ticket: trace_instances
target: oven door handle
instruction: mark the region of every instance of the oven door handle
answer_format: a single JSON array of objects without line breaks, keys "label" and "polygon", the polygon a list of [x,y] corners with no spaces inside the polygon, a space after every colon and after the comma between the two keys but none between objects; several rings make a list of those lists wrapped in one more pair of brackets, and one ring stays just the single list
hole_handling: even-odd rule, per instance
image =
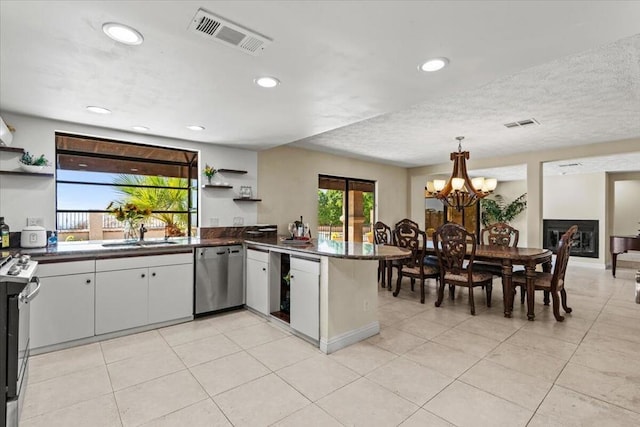
[{"label": "oven door handle", "polygon": [[30,283],[37,283],[37,284],[36,288],[27,295],[25,296],[21,295],[20,298],[21,301],[26,304],[33,300],[39,291],[41,286],[40,279],[36,276],[31,278]]}]

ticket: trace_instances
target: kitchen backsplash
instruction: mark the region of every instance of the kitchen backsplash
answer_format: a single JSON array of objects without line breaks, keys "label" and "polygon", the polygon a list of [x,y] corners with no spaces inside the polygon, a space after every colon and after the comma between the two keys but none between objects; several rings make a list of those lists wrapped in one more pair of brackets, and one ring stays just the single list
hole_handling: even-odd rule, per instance
[{"label": "kitchen backsplash", "polygon": [[277,234],[277,225],[254,225],[252,226],[240,226],[218,227],[204,227],[200,228],[200,239],[208,239],[228,237],[244,238],[252,236],[252,235],[261,237],[276,236]]}]

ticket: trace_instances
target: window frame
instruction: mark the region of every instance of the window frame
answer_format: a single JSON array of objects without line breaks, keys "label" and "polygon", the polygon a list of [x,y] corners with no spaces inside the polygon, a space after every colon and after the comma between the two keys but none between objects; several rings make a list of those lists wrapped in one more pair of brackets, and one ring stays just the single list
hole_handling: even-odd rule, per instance
[{"label": "window frame", "polygon": [[[197,171],[199,156],[198,150],[182,149],[106,138],[61,132],[55,132],[55,157],[56,161],[55,194],[56,230],[58,226],[58,213],[111,213],[106,209],[58,209],[58,194],[59,184],[76,185],[104,186],[114,188],[120,187],[137,188],[187,190],[187,210],[152,210],[153,213],[180,214],[186,214],[187,220],[186,237],[192,237],[193,222],[192,217],[195,212],[195,226],[199,223],[199,210],[197,206],[193,206],[194,198],[197,194],[199,184]],[[169,186],[124,184],[58,179],[58,170],[74,170],[60,168],[59,155],[74,155],[91,158],[115,161],[131,161],[142,163],[170,166],[186,167],[188,185],[179,187]],[[84,151],[63,148],[59,148],[60,138],[76,138],[104,143],[110,143],[128,146],[172,151],[185,154],[185,161],[176,161],[153,158],[144,158],[132,156]],[[87,169],[86,172],[101,172],[96,170]],[[198,182],[194,185],[190,185],[194,179]],[[140,176],[145,174],[130,174]],[[168,177],[172,178],[183,178],[181,177]]]}]

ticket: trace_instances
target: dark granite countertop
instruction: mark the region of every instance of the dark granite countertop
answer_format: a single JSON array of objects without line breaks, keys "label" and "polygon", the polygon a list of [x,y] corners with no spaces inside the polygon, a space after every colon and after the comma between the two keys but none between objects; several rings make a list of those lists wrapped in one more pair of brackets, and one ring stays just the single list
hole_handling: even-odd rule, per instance
[{"label": "dark granite countertop", "polygon": [[238,244],[242,244],[244,239],[236,237],[207,239],[195,238],[172,238],[167,241],[160,239],[150,239],[139,245],[121,240],[95,241],[61,242],[56,246],[52,247],[32,249],[17,248],[10,250],[14,255],[17,253],[29,255],[40,263],[67,261],[75,261],[95,259],[116,258],[132,256],[164,255],[191,252],[193,248],[209,246],[220,246]]},{"label": "dark granite countertop", "polygon": [[295,245],[283,242],[283,237],[261,237],[244,238],[240,237],[192,238],[172,238],[167,241],[160,239],[147,240],[141,244],[119,240],[96,241],[61,242],[55,247],[28,249],[19,248],[11,249],[12,254],[27,254],[42,264],[53,262],[116,258],[135,256],[165,255],[191,252],[194,248],[209,246],[219,246],[239,244],[257,245],[272,249],[291,251],[311,255],[341,258],[372,260],[405,258],[410,251],[392,246],[377,245],[366,243],[351,243],[323,240],[311,240],[309,244],[301,245]]},{"label": "dark granite countertop", "polygon": [[409,249],[399,248],[395,246],[379,245],[368,243],[360,243],[342,242],[330,240],[319,240],[313,239],[307,244],[292,244],[286,241],[281,237],[276,238],[254,239],[248,238],[244,240],[247,245],[252,246],[261,246],[272,249],[291,251],[311,255],[350,259],[373,260],[389,260],[406,258],[410,253]]}]

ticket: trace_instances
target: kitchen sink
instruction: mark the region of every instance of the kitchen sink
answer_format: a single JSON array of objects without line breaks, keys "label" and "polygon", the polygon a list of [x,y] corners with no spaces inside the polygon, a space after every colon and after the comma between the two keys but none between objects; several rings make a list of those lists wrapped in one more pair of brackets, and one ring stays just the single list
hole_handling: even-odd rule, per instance
[{"label": "kitchen sink", "polygon": [[103,243],[102,246],[105,247],[138,247],[155,246],[159,246],[176,244],[178,242],[171,241],[167,241],[161,240],[163,241],[137,241],[115,242]]},{"label": "kitchen sink", "polygon": [[136,242],[138,245],[143,246],[151,246],[170,245],[175,244],[178,242],[172,241],[166,241],[162,240],[160,241],[142,241]]}]

